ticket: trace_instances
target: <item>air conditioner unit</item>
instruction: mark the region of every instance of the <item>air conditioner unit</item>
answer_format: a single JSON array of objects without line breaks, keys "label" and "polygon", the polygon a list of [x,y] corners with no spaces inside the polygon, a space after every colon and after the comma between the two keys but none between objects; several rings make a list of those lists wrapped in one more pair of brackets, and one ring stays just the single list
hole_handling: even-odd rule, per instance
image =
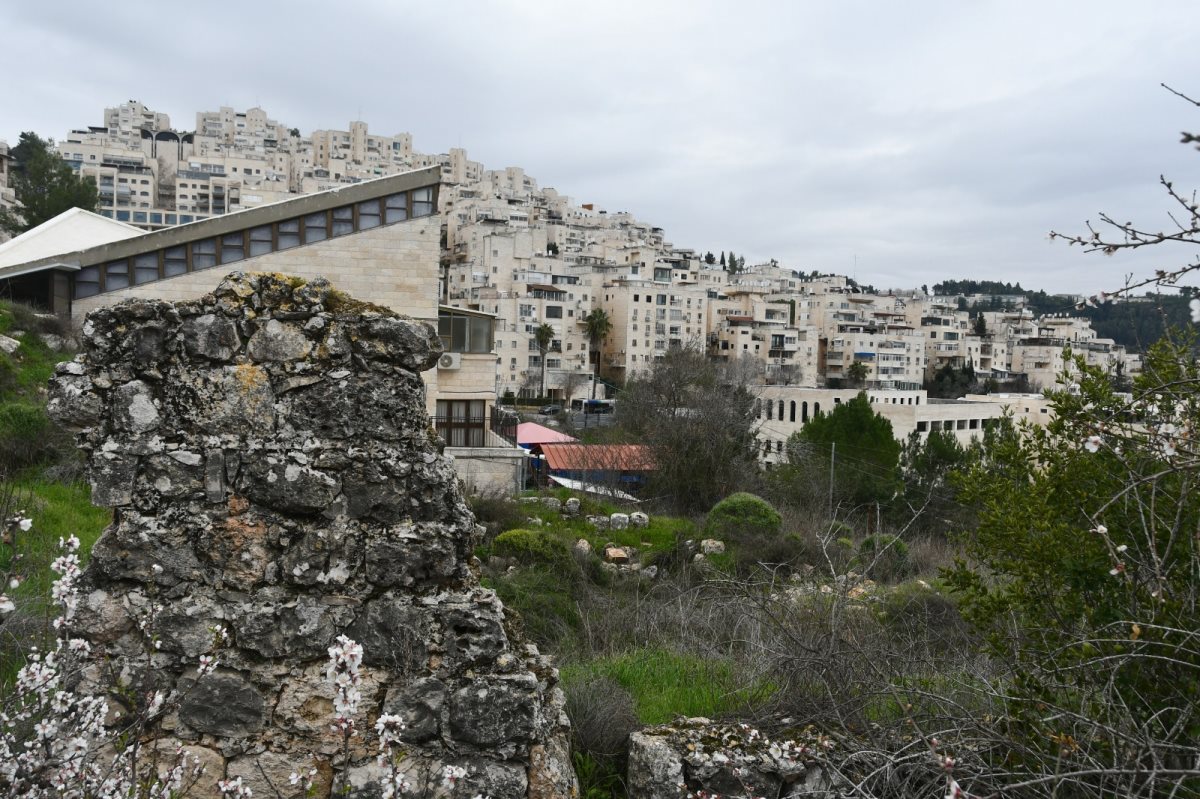
[{"label": "air conditioner unit", "polygon": [[438,361],[438,368],[445,370],[456,370],[460,368],[461,364],[461,353],[453,352],[442,353]]}]

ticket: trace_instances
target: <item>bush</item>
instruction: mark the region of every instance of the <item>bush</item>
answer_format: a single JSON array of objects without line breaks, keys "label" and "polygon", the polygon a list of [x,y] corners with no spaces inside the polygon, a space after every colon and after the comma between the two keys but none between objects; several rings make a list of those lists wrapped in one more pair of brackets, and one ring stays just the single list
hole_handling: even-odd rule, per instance
[{"label": "bush", "polygon": [[27,402],[12,401],[0,403],[0,474],[10,474],[32,466],[55,460],[64,448],[64,434],[51,424],[42,407]]},{"label": "bush", "polygon": [[709,512],[705,529],[706,534],[712,537],[735,541],[758,537],[773,537],[779,534],[782,522],[780,514],[765,500],[755,495],[743,492],[738,492],[727,497],[716,504]]},{"label": "bush", "polygon": [[908,547],[901,539],[891,535],[881,534],[866,537],[859,546],[859,560],[864,573],[872,579],[891,581],[903,578],[911,573],[911,567],[908,555]]},{"label": "bush", "polygon": [[513,529],[502,533],[495,538],[492,549],[493,554],[503,557],[511,557],[523,564],[559,567],[570,563],[570,551],[563,542],[549,533],[541,530]]},{"label": "bush", "polygon": [[584,671],[578,678],[563,682],[567,714],[571,721],[571,730],[575,751],[586,754],[596,760],[613,764],[623,761],[627,750],[628,735],[640,726],[632,696],[615,678]]},{"label": "bush", "polygon": [[506,495],[498,494],[481,494],[467,499],[477,522],[486,528],[485,541],[490,541],[502,532],[520,527],[525,522],[527,515],[519,503]]}]

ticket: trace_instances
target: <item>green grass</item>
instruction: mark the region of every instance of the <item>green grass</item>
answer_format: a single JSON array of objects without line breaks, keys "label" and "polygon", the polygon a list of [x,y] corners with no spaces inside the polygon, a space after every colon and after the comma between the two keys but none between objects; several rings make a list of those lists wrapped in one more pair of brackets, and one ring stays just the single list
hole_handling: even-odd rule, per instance
[{"label": "green grass", "polygon": [[[33,528],[22,536],[20,549],[22,557],[20,568],[24,581],[16,593],[18,597],[48,597],[50,586],[56,577],[48,566],[59,553],[58,540],[74,534],[81,540],[80,555],[85,563],[94,543],[111,519],[111,509],[94,507],[90,501],[90,488],[85,484],[66,484],[41,480],[25,480],[11,484],[14,491],[14,510],[22,510],[33,522]],[[11,552],[7,546],[0,546],[0,571],[6,571],[10,563]]]},{"label": "green grass", "polygon": [[560,672],[565,683],[580,679],[589,674],[606,676],[621,684],[633,696],[639,721],[644,724],[659,724],[667,722],[680,715],[714,717],[749,706],[768,697],[772,689],[766,685],[745,685],[735,674],[733,666],[728,662],[675,653],[660,648],[653,647],[633,651],[617,656],[564,666]]}]

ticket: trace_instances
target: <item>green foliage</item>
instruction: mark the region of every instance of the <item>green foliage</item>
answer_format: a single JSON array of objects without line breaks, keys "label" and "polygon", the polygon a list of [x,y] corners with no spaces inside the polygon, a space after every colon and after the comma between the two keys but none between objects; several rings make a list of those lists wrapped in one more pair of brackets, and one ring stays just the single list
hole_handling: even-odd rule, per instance
[{"label": "green foliage", "polygon": [[17,145],[9,151],[13,160],[9,183],[16,196],[16,211],[0,210],[0,228],[13,235],[18,235],[74,207],[95,212],[99,196],[94,181],[78,176],[55,151],[53,140],[43,139],[33,132],[22,132]]},{"label": "green foliage", "polygon": [[862,361],[855,360],[847,369],[846,374],[852,385],[861,386],[869,374],[869,367]]},{"label": "green foliage", "polygon": [[0,403],[0,471],[10,474],[51,459],[55,451],[53,447],[46,446],[51,424],[42,406],[22,401]]},{"label": "green foliage", "polygon": [[860,392],[855,398],[835,406],[832,412],[817,415],[810,419],[801,430],[788,440],[787,451],[792,468],[782,468],[780,477],[790,481],[824,482],[833,458],[835,496],[857,505],[878,502],[890,502],[902,489],[899,473],[900,444],[895,440],[890,422],[874,412],[865,392]]},{"label": "green foliage", "polygon": [[928,381],[927,390],[930,397],[937,398],[959,398],[968,393],[976,392],[979,388],[973,367],[969,364],[961,368],[956,368],[948,364],[944,364],[934,375],[932,379]]},{"label": "green foliage", "polygon": [[561,540],[547,532],[539,529],[512,529],[497,535],[493,542],[493,554],[503,557],[511,557],[526,565],[542,565],[559,568],[570,561],[570,551]]},{"label": "green foliage", "polygon": [[777,537],[780,531],[782,519],[779,513],[770,503],[758,496],[744,492],[738,492],[727,497],[716,504],[710,511],[707,518],[705,530],[706,534],[713,538],[734,540],[752,537]]},{"label": "green foliage", "polygon": [[879,581],[894,581],[908,576],[913,571],[909,560],[907,544],[896,536],[883,534],[866,537],[859,545],[859,561],[866,576]]},{"label": "green foliage", "polygon": [[[945,534],[955,529],[965,529],[973,525],[973,509],[962,501],[957,488],[950,479],[951,475],[982,459],[985,446],[977,441],[964,448],[952,431],[939,430],[930,432],[923,437],[914,430],[901,449],[901,465],[904,481],[904,506],[898,510],[905,521],[915,516],[917,526],[927,533]],[[984,428],[984,441],[989,437],[988,427]],[[996,424],[1005,425],[1012,424],[1008,420],[1002,420]]]},{"label": "green foliage", "polygon": [[493,579],[490,586],[494,589],[508,611],[515,612],[521,628],[531,641],[550,651],[558,650],[569,645],[580,622],[580,618],[572,590],[571,580],[558,571],[537,567],[523,568]]},{"label": "green foliage", "polygon": [[679,654],[656,646],[562,668],[562,678],[566,684],[597,674],[616,681],[633,696],[639,720],[644,724],[660,724],[672,720],[676,715],[714,717],[761,702],[772,691],[771,686],[741,683],[739,676],[728,661]]},{"label": "green foliage", "polygon": [[1071,733],[1092,751],[1113,759],[1142,757],[1135,746],[1112,746],[1109,729],[1146,729],[1157,748],[1200,739],[1200,654],[1190,642],[1200,625],[1200,588],[1194,573],[1200,558],[1200,486],[1189,432],[1200,428],[1200,368],[1192,354],[1192,338],[1164,339],[1148,352],[1144,376],[1136,383],[1133,407],[1114,395],[1108,376],[1077,361],[1079,393],[1053,393],[1055,419],[1045,428],[999,431],[988,444],[986,458],[959,478],[965,498],[980,505],[979,527],[964,542],[967,557],[945,573],[949,584],[961,596],[964,615],[984,635],[989,653],[1015,669],[1014,708],[1027,746],[1036,751],[1063,731],[1048,708],[1069,708],[1092,725]]}]

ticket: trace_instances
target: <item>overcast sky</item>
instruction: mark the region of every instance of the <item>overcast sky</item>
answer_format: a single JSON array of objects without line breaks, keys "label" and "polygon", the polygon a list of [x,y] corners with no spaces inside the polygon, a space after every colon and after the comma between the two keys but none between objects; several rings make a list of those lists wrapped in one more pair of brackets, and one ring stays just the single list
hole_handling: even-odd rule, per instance
[{"label": "overcast sky", "polygon": [[364,119],[375,133],[411,132],[419,152],[441,152],[460,145],[488,167],[521,166],[542,185],[665,228],[671,242],[700,250],[734,250],[752,262],[774,257],[789,267],[846,273],[880,287],[907,287],[964,277],[1020,281],[1024,287],[1088,293],[1120,286],[1125,276],[1180,264],[1200,253],[1182,248],[1105,257],[1047,241],[1048,230],[1078,231],[1101,210],[1157,228],[1170,224],[1158,176],[1165,174],[1180,186],[1200,186],[1200,154],[1177,142],[1179,130],[1200,130],[1200,110],[1159,88],[1160,81],[1200,97],[1200,10],[1193,0],[1040,2],[946,0],[787,2],[626,1],[335,2],[87,3],[13,3],[5,9],[2,43],[10,73],[0,87],[0,136],[13,144],[22,129],[61,138],[72,128],[102,123],[102,108],[133,98],[170,115],[176,128],[192,129],[195,111],[260,105],[275,119],[306,132]]}]

